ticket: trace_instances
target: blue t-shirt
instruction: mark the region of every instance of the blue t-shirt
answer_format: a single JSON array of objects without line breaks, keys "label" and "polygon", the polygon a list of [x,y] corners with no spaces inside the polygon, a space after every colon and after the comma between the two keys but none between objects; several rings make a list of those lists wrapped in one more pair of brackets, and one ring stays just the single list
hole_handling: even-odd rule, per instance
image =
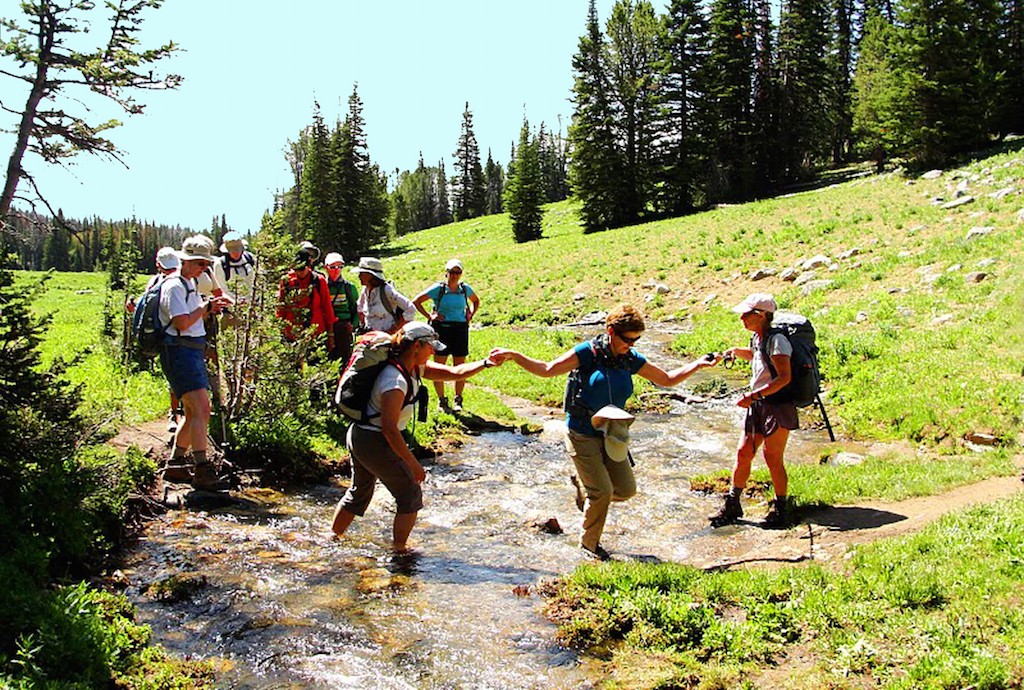
[{"label": "blue t-shirt", "polygon": [[[590,372],[583,382],[581,401],[586,407],[595,412],[608,404],[612,404],[624,409],[628,399],[634,393],[632,377],[648,362],[645,357],[632,348],[625,356],[625,366],[621,368],[604,368],[596,366],[590,340],[576,346],[574,350],[580,363],[580,373]],[[602,434],[593,428],[589,415],[582,418],[567,414],[567,425],[569,429],[590,436],[599,436]]]},{"label": "blue t-shirt", "polygon": [[[426,291],[427,296],[433,301],[434,310],[444,316],[444,321],[453,322],[466,322],[466,311],[468,307],[468,298],[474,294],[473,290],[467,283],[460,283],[460,288],[455,292],[450,291],[446,284],[441,283],[434,286]],[[461,289],[465,287],[465,295]]]}]

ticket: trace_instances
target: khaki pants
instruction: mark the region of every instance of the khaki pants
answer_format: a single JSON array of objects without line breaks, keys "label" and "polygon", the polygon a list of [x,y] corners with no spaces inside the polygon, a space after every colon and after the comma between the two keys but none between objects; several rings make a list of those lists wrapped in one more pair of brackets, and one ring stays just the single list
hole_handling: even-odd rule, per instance
[{"label": "khaki pants", "polygon": [[568,430],[566,447],[574,463],[577,474],[586,494],[584,509],[584,518],[580,540],[580,545],[592,550],[599,544],[611,501],[625,501],[636,494],[636,484],[632,468],[629,461],[618,462],[610,459],[604,449],[604,437],[593,437]]}]

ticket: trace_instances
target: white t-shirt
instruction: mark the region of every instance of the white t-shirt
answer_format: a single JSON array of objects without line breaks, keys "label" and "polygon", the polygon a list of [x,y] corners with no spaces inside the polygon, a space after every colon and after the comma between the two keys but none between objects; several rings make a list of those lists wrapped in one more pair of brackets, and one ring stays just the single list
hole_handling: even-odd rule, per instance
[{"label": "white t-shirt", "polygon": [[[382,406],[382,398],[385,393],[395,390],[400,390],[405,396],[409,391],[408,384],[405,377],[399,369],[391,364],[387,364],[378,376],[371,392],[370,399],[367,409],[369,418],[368,425],[362,426],[379,430],[381,426],[381,418],[379,413]],[[410,403],[402,408],[397,425],[400,430],[405,428],[412,417],[415,406],[415,399],[421,385],[416,376],[411,376],[413,390]]]},{"label": "white t-shirt", "polygon": [[174,317],[191,313],[202,305],[202,298],[199,293],[195,280],[184,279],[179,272],[175,272],[166,278],[160,293],[159,316],[161,322],[166,328],[167,335],[178,335],[194,337],[201,337],[206,335],[202,317],[184,331],[180,333],[171,323]]},{"label": "white t-shirt", "polygon": [[[233,261],[229,255],[216,259],[213,265],[215,279],[224,289],[226,294],[237,302],[247,299],[251,296],[255,273],[255,266],[248,262],[244,253],[238,261]],[[225,258],[230,265],[230,279],[225,274],[224,264]]]},{"label": "white t-shirt", "polygon": [[215,290],[225,291],[223,285],[214,274],[212,270],[204,270],[197,278],[198,289],[201,296],[206,297],[212,296]]},{"label": "white t-shirt", "polygon": [[[379,287],[369,288],[363,288],[357,303],[357,309],[363,317],[366,327],[371,330],[391,331],[394,327],[395,321],[393,314],[389,314],[382,303],[380,297],[380,291]],[[384,289],[387,291],[388,297],[395,309],[401,309],[403,318],[411,321],[416,311],[415,307],[409,299],[400,293],[390,283],[385,283]]]},{"label": "white t-shirt", "polygon": [[[752,374],[751,381],[751,389],[756,390],[770,382],[773,378],[770,370],[764,360],[761,348],[759,335],[753,334],[752,347],[754,355],[751,361]],[[793,348],[788,338],[781,333],[777,333],[770,338],[767,350],[769,357],[776,355],[792,356]]]}]

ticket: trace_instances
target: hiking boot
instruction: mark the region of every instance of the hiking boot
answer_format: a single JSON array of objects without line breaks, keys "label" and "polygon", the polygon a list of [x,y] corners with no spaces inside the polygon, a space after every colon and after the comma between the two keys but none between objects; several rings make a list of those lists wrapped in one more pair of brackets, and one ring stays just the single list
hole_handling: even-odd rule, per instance
[{"label": "hiking boot", "polygon": [[187,465],[168,465],[163,472],[163,481],[171,483],[179,483],[188,484],[192,482],[192,473],[191,466]]},{"label": "hiking boot", "polygon": [[762,527],[766,529],[785,529],[788,525],[788,514],[784,506],[777,501],[771,501],[769,510],[762,523]]},{"label": "hiking boot", "polygon": [[228,488],[227,484],[219,479],[212,462],[206,462],[195,467],[194,474],[191,484],[196,489],[210,491],[220,491]]},{"label": "hiking boot", "polygon": [[585,502],[585,496],[583,492],[582,487],[576,475],[571,475],[570,479],[575,491],[575,504],[580,512],[584,512]]},{"label": "hiking boot", "polygon": [[440,396],[438,399],[438,411],[445,412],[449,411],[449,407],[447,399],[445,396]]},{"label": "hiking boot", "polygon": [[592,549],[584,545],[580,545],[585,554],[595,559],[602,561],[608,561],[612,560],[611,554],[599,544]]},{"label": "hiking boot", "polygon": [[453,405],[452,407],[453,411],[460,412],[463,410],[463,399],[461,395],[455,395],[453,401]]},{"label": "hiking boot", "polygon": [[734,522],[743,516],[743,511],[741,506],[739,496],[726,495],[722,508],[718,512],[708,518],[713,528],[717,528]]}]

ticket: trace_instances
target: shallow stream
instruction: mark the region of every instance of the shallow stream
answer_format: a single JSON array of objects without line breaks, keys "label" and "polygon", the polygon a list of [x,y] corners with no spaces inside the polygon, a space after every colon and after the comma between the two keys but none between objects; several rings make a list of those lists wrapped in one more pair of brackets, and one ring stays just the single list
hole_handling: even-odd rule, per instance
[{"label": "shallow stream", "polygon": [[[413,554],[394,557],[388,550],[394,505],[389,493],[380,486],[365,517],[357,520],[342,541],[330,539],[329,520],[348,480],[295,493],[255,492],[241,505],[210,513],[174,511],[152,523],[123,566],[133,584],[127,592],[159,643],[178,655],[222,659],[221,687],[240,688],[589,688],[586,666],[577,654],[556,644],[554,627],[540,615],[541,599],[527,590],[539,580],[564,574],[586,559],[576,544],[582,516],[575,508],[560,418],[551,417],[542,434],[484,433],[426,468],[425,505],[412,536]],[[729,400],[696,404],[674,403],[667,414],[642,414],[631,430],[638,495],[627,503],[613,504],[602,542],[615,558],[687,562],[692,539],[708,532],[706,516],[718,506],[718,499],[689,491],[689,477],[730,467],[741,413]],[[145,592],[147,585],[178,575],[206,582],[178,601],[161,601]],[[813,459],[825,432],[796,432],[788,456]],[[534,525],[555,518],[565,533],[549,534]],[[666,367],[673,362],[656,352],[653,360]]]}]

